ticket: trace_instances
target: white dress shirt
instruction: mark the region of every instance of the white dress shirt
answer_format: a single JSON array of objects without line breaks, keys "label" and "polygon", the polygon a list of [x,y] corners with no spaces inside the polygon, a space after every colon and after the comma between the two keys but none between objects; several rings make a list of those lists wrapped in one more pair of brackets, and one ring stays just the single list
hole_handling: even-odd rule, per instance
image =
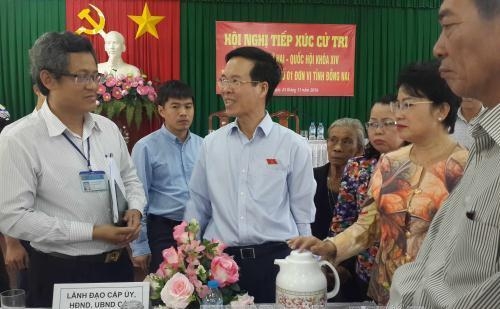
[{"label": "white dress shirt", "polygon": [[194,218],[199,221],[203,239],[220,239],[229,246],[256,245],[271,241],[284,241],[292,237],[302,235],[311,235],[310,223],[315,219],[314,195],[316,188],[311,160],[311,150],[306,140],[294,132],[272,121],[267,113],[265,117],[259,124],[250,140],[241,131],[235,121],[219,129],[205,137],[198,159],[193,170],[189,186],[190,190],[190,199],[187,204],[184,219],[188,221]]},{"label": "white dress shirt", "polygon": [[465,118],[462,113],[462,109],[459,107],[457,114],[457,119],[455,124],[454,131],[451,135],[455,140],[463,146],[470,150],[474,141],[472,137],[470,132],[472,125],[477,118],[483,113],[485,109],[482,105],[479,113],[468,122]]},{"label": "white dress shirt", "polygon": [[2,180],[0,184],[0,232],[15,238],[29,240],[34,248],[43,252],[55,252],[71,255],[84,255],[97,254],[118,248],[114,245],[103,241],[92,240],[93,225],[112,223],[109,191],[84,192],[81,186],[79,173],[88,170],[86,159],[63,137],[64,132],[84,154],[88,156],[87,138],[90,145],[90,163],[93,171],[108,171],[105,155],[112,153],[118,167],[125,186],[130,209],[136,209],[142,212],[145,202],[144,191],[135,171],[125,143],[116,125],[107,118],[93,114],[87,114],[85,118],[82,137],[73,134],[51,111],[48,104],[44,104],[37,114],[32,116],[29,120],[20,122],[0,138],[0,176]]}]

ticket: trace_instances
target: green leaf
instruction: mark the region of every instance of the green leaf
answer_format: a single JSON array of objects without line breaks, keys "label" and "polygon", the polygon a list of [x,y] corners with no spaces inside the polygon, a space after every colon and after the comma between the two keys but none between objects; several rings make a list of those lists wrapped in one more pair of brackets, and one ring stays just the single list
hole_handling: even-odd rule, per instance
[{"label": "green leaf", "polygon": [[142,115],[143,113],[142,104],[138,104],[135,109],[134,117],[134,121],[137,129],[139,129],[141,125],[142,121]]},{"label": "green leaf", "polygon": [[125,107],[125,103],[119,100],[114,100],[105,104],[109,105],[107,107],[107,117],[111,119],[113,118],[121,112]]},{"label": "green leaf", "polygon": [[147,102],[149,103],[144,104],[144,105],[149,122],[150,120],[151,122],[153,114],[155,111],[155,105],[151,103]]},{"label": "green leaf", "polygon": [[216,247],[217,249],[218,243],[210,243],[205,245],[207,250],[210,252],[212,252]]},{"label": "green leaf", "polygon": [[135,110],[136,109],[135,105],[131,104],[130,104],[126,106],[126,111],[125,109],[126,115],[126,121],[128,126],[130,127],[131,124],[134,116]]}]

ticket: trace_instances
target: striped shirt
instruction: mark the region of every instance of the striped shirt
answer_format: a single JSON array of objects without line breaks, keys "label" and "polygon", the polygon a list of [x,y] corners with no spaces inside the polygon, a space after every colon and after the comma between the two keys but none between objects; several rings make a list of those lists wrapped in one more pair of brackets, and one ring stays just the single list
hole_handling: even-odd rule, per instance
[{"label": "striped shirt", "polygon": [[400,267],[395,273],[391,290],[390,308],[406,308],[412,305],[428,308],[498,308],[500,304],[500,132],[500,103],[496,107],[487,110],[472,127],[471,131],[474,141],[463,178],[443,206],[435,216],[424,242],[415,261]]},{"label": "striped shirt", "polygon": [[73,134],[66,127],[51,111],[46,103],[37,114],[32,116],[28,121],[21,121],[0,138],[0,209],[0,231],[15,238],[29,240],[34,248],[43,252],[55,252],[71,255],[81,255],[98,254],[118,247],[106,242],[92,240],[93,225],[111,223],[110,199],[108,191],[84,192],[81,186],[79,172],[88,170],[86,161],[62,134],[65,133],[88,158],[87,140],[90,146],[90,160],[92,171],[108,171],[108,164],[105,155],[112,153],[124,183],[129,206],[142,212],[145,202],[144,191],[135,171],[125,143],[116,125],[108,119],[94,114],[86,114],[82,137]]}]

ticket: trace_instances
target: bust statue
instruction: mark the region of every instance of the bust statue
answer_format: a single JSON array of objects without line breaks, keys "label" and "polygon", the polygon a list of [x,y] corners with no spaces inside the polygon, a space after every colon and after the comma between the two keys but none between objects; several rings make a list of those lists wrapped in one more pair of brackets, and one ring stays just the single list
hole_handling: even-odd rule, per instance
[{"label": "bust statue", "polygon": [[108,61],[103,63],[98,63],[98,70],[100,73],[111,74],[115,76],[125,76],[129,75],[136,76],[141,76],[140,70],[136,67],[130,64],[125,63],[122,58],[122,53],[126,51],[125,40],[122,34],[116,31],[111,31],[103,35],[105,44],[104,45],[105,50],[108,55]]}]

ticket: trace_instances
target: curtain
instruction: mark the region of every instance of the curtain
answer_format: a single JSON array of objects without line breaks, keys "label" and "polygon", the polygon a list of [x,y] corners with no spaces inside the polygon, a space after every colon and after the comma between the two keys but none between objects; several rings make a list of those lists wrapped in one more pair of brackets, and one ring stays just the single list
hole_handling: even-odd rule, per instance
[{"label": "curtain", "polygon": [[32,112],[36,102],[36,98],[32,90],[32,85],[29,73],[29,62],[28,51],[38,36],[48,31],[63,31],[65,27],[65,9],[64,0],[1,0],[0,5],[0,103],[7,107],[12,116],[12,121]]},{"label": "curtain", "polygon": [[270,112],[285,109],[295,112],[300,116],[301,129],[307,129],[311,121],[322,122],[326,125],[341,117],[351,117],[366,121],[373,101],[386,94],[396,92],[395,84],[398,71],[407,64],[432,58],[432,47],[439,34],[439,27],[437,16],[440,1],[423,0],[417,1],[376,0],[372,1],[364,0],[318,0],[314,1],[298,0],[225,0],[181,0],[181,78],[193,87],[196,101],[193,131],[198,132],[203,136],[207,133],[208,115],[212,112],[223,109],[222,100],[215,93],[216,76],[215,71],[215,21],[239,21],[264,22],[356,24],[355,93],[353,97],[274,97],[268,108]]},{"label": "curtain", "polygon": [[[441,1],[436,0],[208,0],[181,0],[180,35],[180,56],[181,78],[192,86],[195,92],[196,110],[192,131],[203,136],[207,133],[209,113],[223,109],[222,101],[215,93],[215,20],[236,21],[305,23],[344,23],[357,25],[355,72],[355,97],[275,97],[269,107],[270,111],[285,109],[297,112],[300,117],[302,129],[307,129],[311,121],[321,122],[328,124],[340,117],[353,117],[366,121],[372,101],[386,93],[395,92],[395,80],[401,67],[408,63],[432,58],[432,47],[439,34],[437,12]],[[0,103],[7,106],[14,120],[33,111],[35,98],[32,92],[29,74],[28,50],[39,35],[47,31],[63,31],[66,27],[66,11],[65,0],[0,0]]]}]

